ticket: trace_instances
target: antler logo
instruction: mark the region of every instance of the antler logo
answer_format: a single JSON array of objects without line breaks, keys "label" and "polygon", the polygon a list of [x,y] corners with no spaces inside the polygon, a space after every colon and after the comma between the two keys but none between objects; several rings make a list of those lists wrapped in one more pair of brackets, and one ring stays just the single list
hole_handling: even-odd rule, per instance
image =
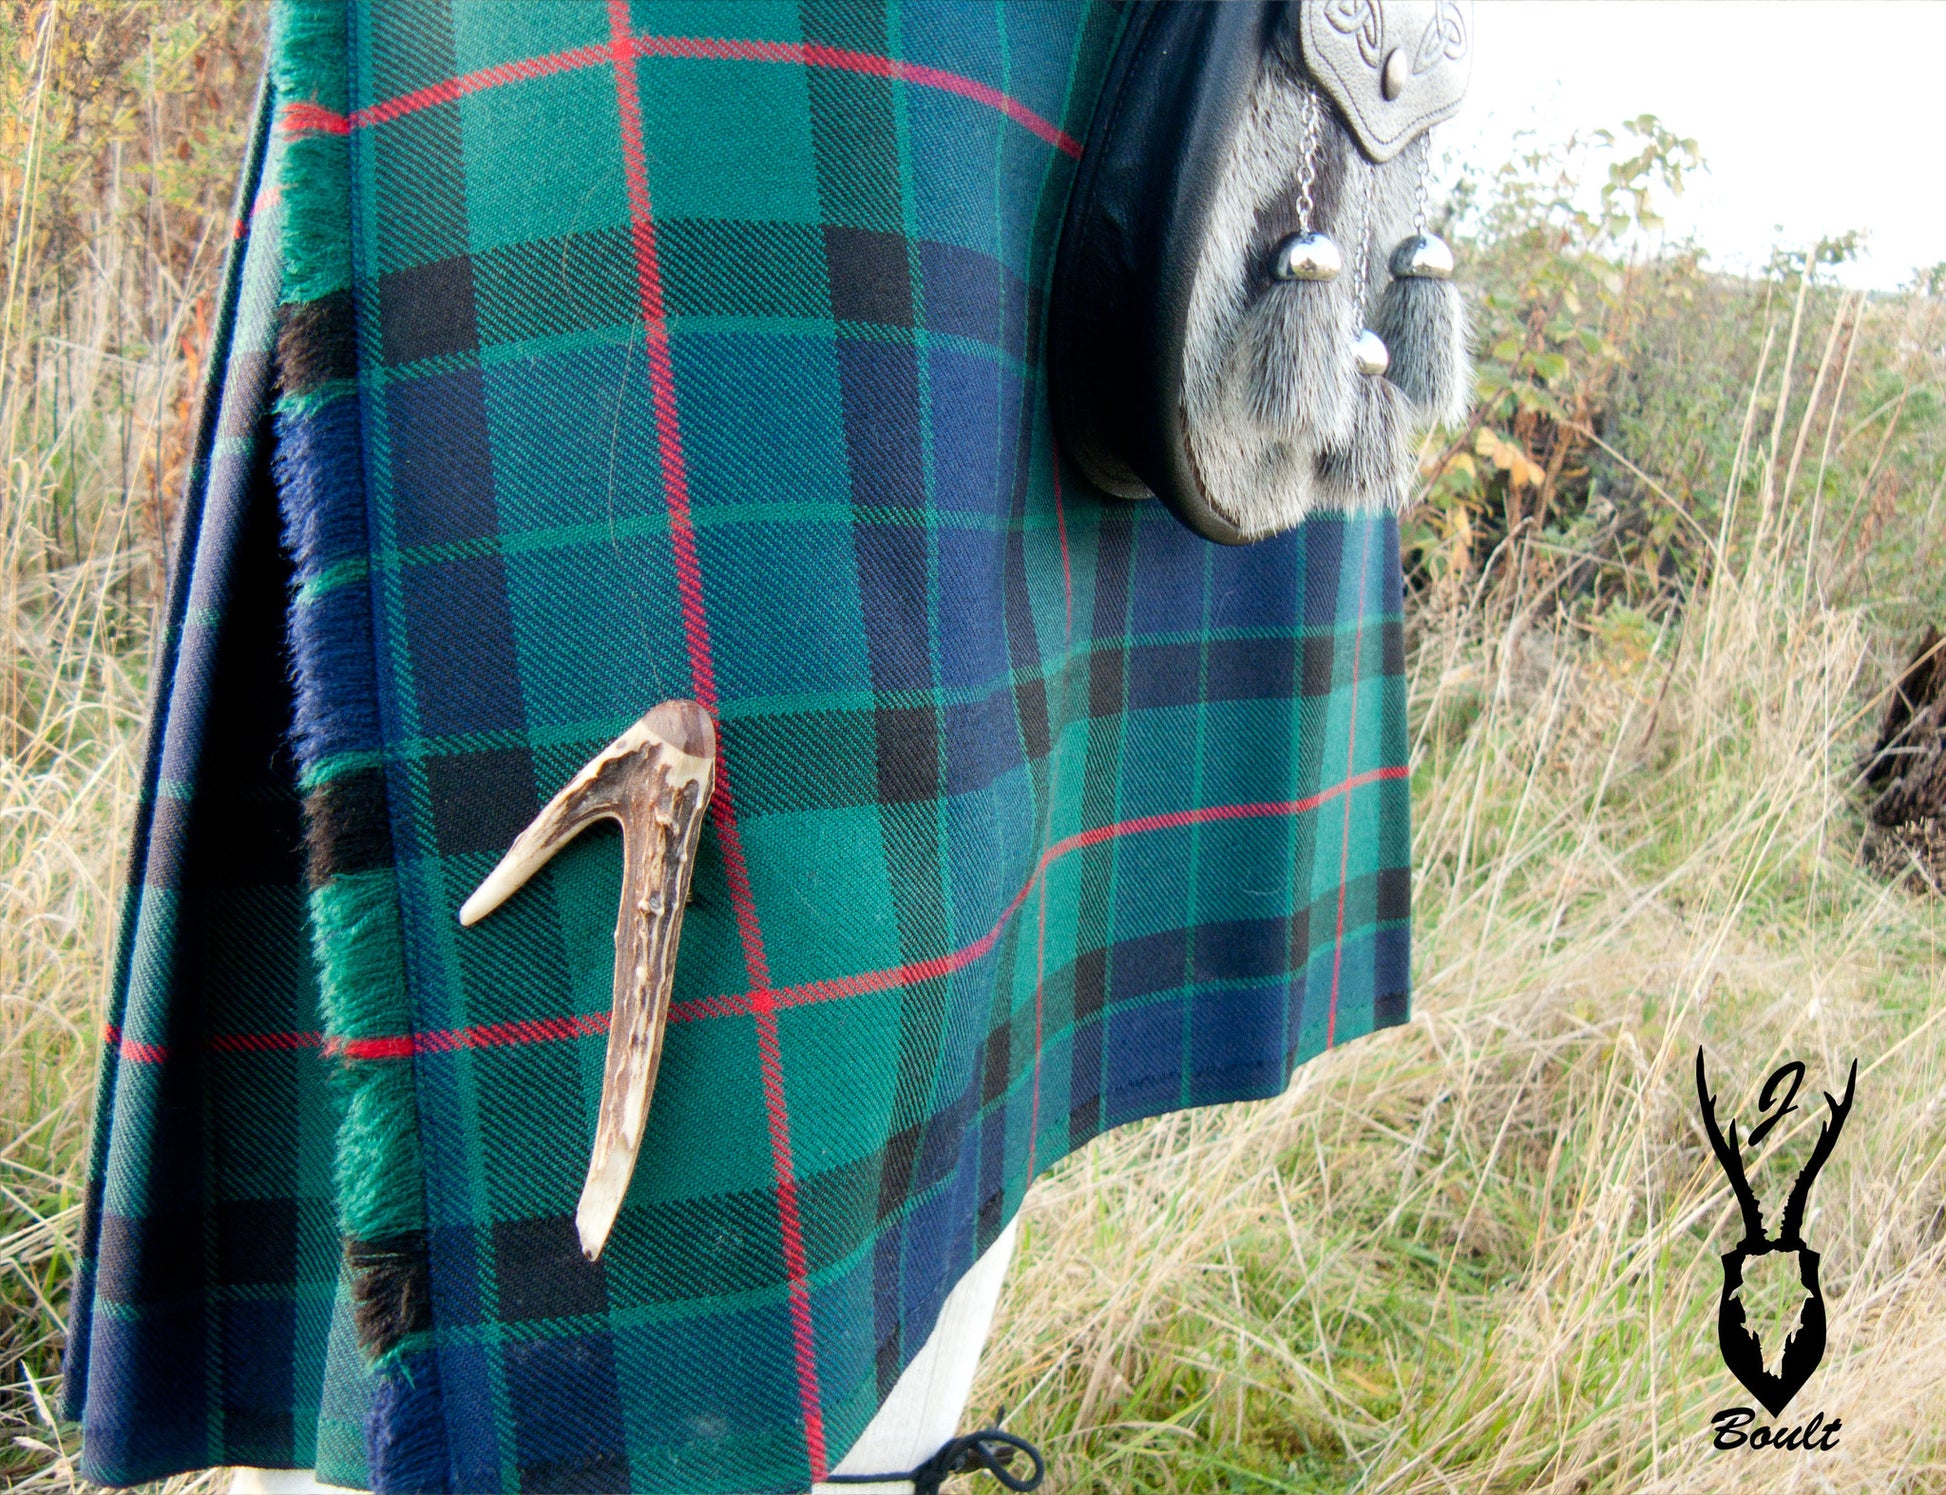
[{"label": "antler logo", "polygon": [[[1811,1189],[1835,1145],[1853,1102],[1857,1065],[1854,1059],[1842,1102],[1825,1093],[1831,1119],[1822,1127],[1811,1157],[1793,1184],[1776,1238],[1766,1236],[1760,1204],[1746,1177],[1734,1118],[1726,1139],[1716,1120],[1715,1097],[1708,1092],[1702,1048],[1698,1049],[1696,1069],[1697,1088],[1703,1121],[1714,1151],[1727,1176],[1742,1213],[1743,1236],[1736,1248],[1724,1255],[1724,1283],[1718,1311],[1718,1341],[1726,1365],[1749,1392],[1774,1416],[1779,1416],[1817,1368],[1826,1346],[1826,1317],[1818,1278],[1819,1255],[1804,1242],[1802,1229]],[[1797,1257],[1800,1281],[1806,1293],[1798,1328],[1786,1338],[1778,1373],[1765,1369],[1762,1341],[1748,1326],[1741,1292],[1745,1262],[1770,1253],[1791,1253]],[[1789,1111],[1806,1071],[1802,1061],[1793,1061],[1777,1068],[1767,1079],[1758,1099],[1764,1117],[1750,1133],[1747,1142],[1754,1149]],[[1779,1102],[1776,1091],[1788,1079],[1789,1088]]]}]

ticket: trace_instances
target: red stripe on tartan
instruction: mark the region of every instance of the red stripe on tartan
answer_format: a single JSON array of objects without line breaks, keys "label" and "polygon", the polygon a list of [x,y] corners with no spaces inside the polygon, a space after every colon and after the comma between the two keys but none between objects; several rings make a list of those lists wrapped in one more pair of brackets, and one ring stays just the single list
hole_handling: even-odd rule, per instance
[{"label": "red stripe on tartan", "polygon": [[998,111],[1069,156],[1079,158],[1082,148],[1079,142],[1023,104],[989,85],[945,70],[828,45],[704,38],[640,37],[634,43],[637,55],[708,59],[780,62],[852,72],[920,85],[960,96]]},{"label": "red stripe on tartan", "polygon": [[[1335,1023],[1340,993],[1347,896],[1346,878],[1348,871],[1352,803],[1348,795],[1345,808],[1335,934],[1332,985],[1327,1021],[1326,1048],[1331,1048],[1335,1040]],[[1355,762],[1359,671],[1362,652],[1362,634],[1368,573],[1370,528],[1366,525],[1361,550],[1361,559],[1358,571],[1359,601],[1354,641],[1347,751],[1347,769]]]},{"label": "red stripe on tartan", "polygon": [[1081,143],[1025,105],[990,85],[941,69],[826,45],[699,37],[639,36],[501,64],[436,83],[342,116],[309,104],[288,107],[283,128],[292,133],[291,111],[303,109],[311,131],[343,132],[370,127],[483,90],[612,61],[622,45],[631,58],[658,57],[682,59],[782,63],[852,72],[920,85],[959,96],[997,111],[1072,158],[1080,158]]},{"label": "red stripe on tartan", "polygon": [[168,1050],[164,1046],[148,1044],[133,1040],[124,1040],[121,1029],[115,1024],[105,1022],[102,1032],[102,1040],[105,1047],[116,1050],[120,1059],[140,1063],[161,1063],[166,1059]]},{"label": "red stripe on tartan", "polygon": [[241,239],[247,236],[259,212],[274,205],[280,198],[280,189],[275,183],[263,188],[253,200],[244,216],[239,218],[234,227],[234,238]]},{"label": "red stripe on tartan", "polygon": [[348,122],[351,128],[365,129],[432,106],[453,102],[466,95],[508,84],[608,62],[613,55],[612,44],[592,44],[560,52],[501,64],[452,78],[354,112]]},{"label": "red stripe on tartan", "polygon": [[138,1063],[160,1064],[167,1059],[168,1049],[164,1046],[124,1038],[121,1030],[117,1025],[110,1023],[103,1026],[103,1046],[115,1049],[121,1060]]},{"label": "red stripe on tartan", "polygon": [[[978,940],[948,954],[861,975],[829,979],[765,992],[763,997],[781,1007],[803,1006],[886,990],[954,974],[990,952],[1052,863],[1077,851],[1124,836],[1233,820],[1300,815],[1374,782],[1408,778],[1410,769],[1400,764],[1370,769],[1301,800],[1214,806],[1142,817],[1078,832],[1049,847],[1026,882],[986,934]],[[684,1022],[748,1012],[758,993],[697,999],[671,1006],[669,1022]]]},{"label": "red stripe on tartan", "polygon": [[609,1030],[609,1013],[596,1013],[574,1016],[506,1022],[414,1035],[414,1053],[433,1053],[462,1048],[474,1049],[517,1045],[603,1035]]},{"label": "red stripe on tartan", "polygon": [[329,1040],[325,1043],[326,1052],[350,1061],[364,1061],[408,1058],[419,1055],[508,1046],[516,1046],[602,1035],[608,1031],[610,1017],[606,1012],[552,1018],[511,1021],[405,1035]]},{"label": "red stripe on tartan", "polygon": [[[952,954],[881,971],[783,988],[691,1000],[672,1007],[668,1021],[683,1022],[750,1014],[761,995],[774,1011],[875,992],[955,973],[990,951],[1038,884],[1045,897],[1045,872],[1052,863],[1074,852],[1122,836],[1220,821],[1301,814],[1371,783],[1408,777],[1406,766],[1385,766],[1365,772],[1303,800],[1209,807],[1123,822],[1070,836],[1047,851],[1024,887],[984,938]],[[327,1040],[317,1033],[238,1034],[215,1039],[211,1047],[232,1052],[322,1047],[327,1053],[353,1060],[393,1058],[602,1036],[608,1031],[609,1013],[600,1012],[367,1039]],[[121,1046],[123,1057],[160,1063],[168,1051],[158,1045],[122,1044],[119,1028],[104,1027],[104,1043]]]},{"label": "red stripe on tartan", "polygon": [[[317,1048],[323,1044],[322,1034],[315,1032],[280,1032],[228,1034],[211,1037],[206,1046],[209,1051],[219,1053],[244,1053],[283,1052]],[[120,1028],[111,1023],[103,1027],[103,1041],[106,1046],[117,1048],[123,1059],[139,1063],[159,1064],[167,1061],[170,1051],[168,1047],[124,1038]]]},{"label": "red stripe on tartan", "polygon": [[[1048,864],[1044,857],[1035,869],[1040,883],[1037,916],[1036,946],[1035,1031],[1029,1134],[1027,1143],[1025,1175],[1029,1183],[1033,1181],[1040,1109],[1042,1056],[1044,1029],[1044,998],[1048,879],[1041,874]],[[1046,802],[1048,811],[1041,828],[1042,840],[1050,833],[1054,805],[1058,800],[1060,756],[1058,746],[1050,753],[1050,778]],[[1058,516],[1060,510],[1059,455],[1055,455],[1055,496]],[[1065,564],[1066,550],[1064,542],[1063,555]]]},{"label": "red stripe on tartan", "polygon": [[1030,1114],[1030,1128],[1026,1153],[1026,1176],[1030,1184],[1033,1179],[1040,1107],[1040,1085],[1043,1036],[1046,914],[1047,898],[1047,882],[1042,878],[1038,906],[1036,953],[1037,962],[1035,996],[1035,1043]]},{"label": "red stripe on tartan", "polygon": [[211,1051],[226,1053],[274,1052],[292,1051],[321,1047],[323,1036],[316,1032],[280,1032],[219,1035],[210,1041]]},{"label": "red stripe on tartan", "polygon": [[296,101],[283,106],[279,120],[279,132],[288,138],[319,134],[342,135],[350,134],[352,121],[345,115],[310,102]]},{"label": "red stripe on tartan", "polygon": [[[629,32],[628,0],[609,0],[610,37],[640,293],[673,558],[696,699],[714,716],[717,702],[707,619],[692,521],[647,172],[634,58],[644,53]],[[736,820],[727,764],[719,750],[712,812],[752,990],[749,1009],[754,1017],[772,1153],[781,1241],[787,1274],[797,1376],[808,1462],[813,1482],[822,1480],[828,1468],[808,1282],[775,1005],[769,998],[769,972]]]}]

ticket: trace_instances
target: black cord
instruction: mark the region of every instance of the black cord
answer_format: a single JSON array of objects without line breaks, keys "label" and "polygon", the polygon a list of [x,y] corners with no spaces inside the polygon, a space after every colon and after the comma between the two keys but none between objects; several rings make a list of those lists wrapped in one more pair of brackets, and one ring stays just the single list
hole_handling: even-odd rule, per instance
[{"label": "black cord", "polygon": [[[978,1469],[993,1475],[1009,1492],[1035,1491],[1042,1483],[1046,1470],[1043,1456],[1028,1440],[995,1427],[952,1439],[916,1469],[898,1473],[851,1475],[825,1475],[825,1484],[868,1484],[911,1480],[914,1486],[914,1495],[937,1495],[947,1477]],[[1026,1455],[1033,1465],[1031,1474],[1017,1477],[1008,1466],[1016,1449]]]}]

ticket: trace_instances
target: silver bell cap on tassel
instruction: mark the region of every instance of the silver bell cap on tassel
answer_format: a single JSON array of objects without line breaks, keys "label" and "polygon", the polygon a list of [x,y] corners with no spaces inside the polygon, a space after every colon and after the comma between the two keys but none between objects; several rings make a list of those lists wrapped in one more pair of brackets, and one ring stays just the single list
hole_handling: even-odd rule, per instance
[{"label": "silver bell cap on tassel", "polygon": [[1299,281],[1326,282],[1336,279],[1342,269],[1342,255],[1337,245],[1327,236],[1319,233],[1299,233],[1289,237],[1279,245],[1273,258],[1272,275],[1277,281]]},{"label": "silver bell cap on tassel", "polygon": [[1375,376],[1384,374],[1391,363],[1389,351],[1383,339],[1371,329],[1364,329],[1354,343],[1354,362],[1359,374]]},{"label": "silver bell cap on tassel", "polygon": [[1420,233],[1403,240],[1392,253],[1389,264],[1391,275],[1397,279],[1415,279],[1450,280],[1454,274],[1455,264],[1451,249],[1442,239],[1434,235]]}]

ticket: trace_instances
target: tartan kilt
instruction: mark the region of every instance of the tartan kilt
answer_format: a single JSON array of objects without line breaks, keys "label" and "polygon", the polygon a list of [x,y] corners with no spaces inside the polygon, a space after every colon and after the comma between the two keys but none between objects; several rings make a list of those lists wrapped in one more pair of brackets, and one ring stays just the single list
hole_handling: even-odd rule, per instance
[{"label": "tartan kilt", "polygon": [[[1067,189],[1121,19],[1107,4],[284,5],[238,220],[171,600],[103,1056],[64,1393],[90,1479],[121,1485],[211,1464],[316,1467],[327,1482],[384,1489],[801,1490],[839,1461],[929,1333],[947,1292],[1014,1215],[1032,1178],[1105,1129],[1176,1108],[1273,1096],[1307,1057],[1407,1015],[1410,830],[1398,532],[1390,517],[1329,515],[1247,548],[1206,544],[1159,507],[1098,494],[1055,451],[1041,364],[1045,300]],[[591,830],[481,926],[462,930],[455,910],[547,797],[653,703],[695,697],[718,719],[723,763],[686,916],[665,1054],[635,1178],[605,1255],[583,1261],[572,1225],[602,1079],[621,843]]]}]

